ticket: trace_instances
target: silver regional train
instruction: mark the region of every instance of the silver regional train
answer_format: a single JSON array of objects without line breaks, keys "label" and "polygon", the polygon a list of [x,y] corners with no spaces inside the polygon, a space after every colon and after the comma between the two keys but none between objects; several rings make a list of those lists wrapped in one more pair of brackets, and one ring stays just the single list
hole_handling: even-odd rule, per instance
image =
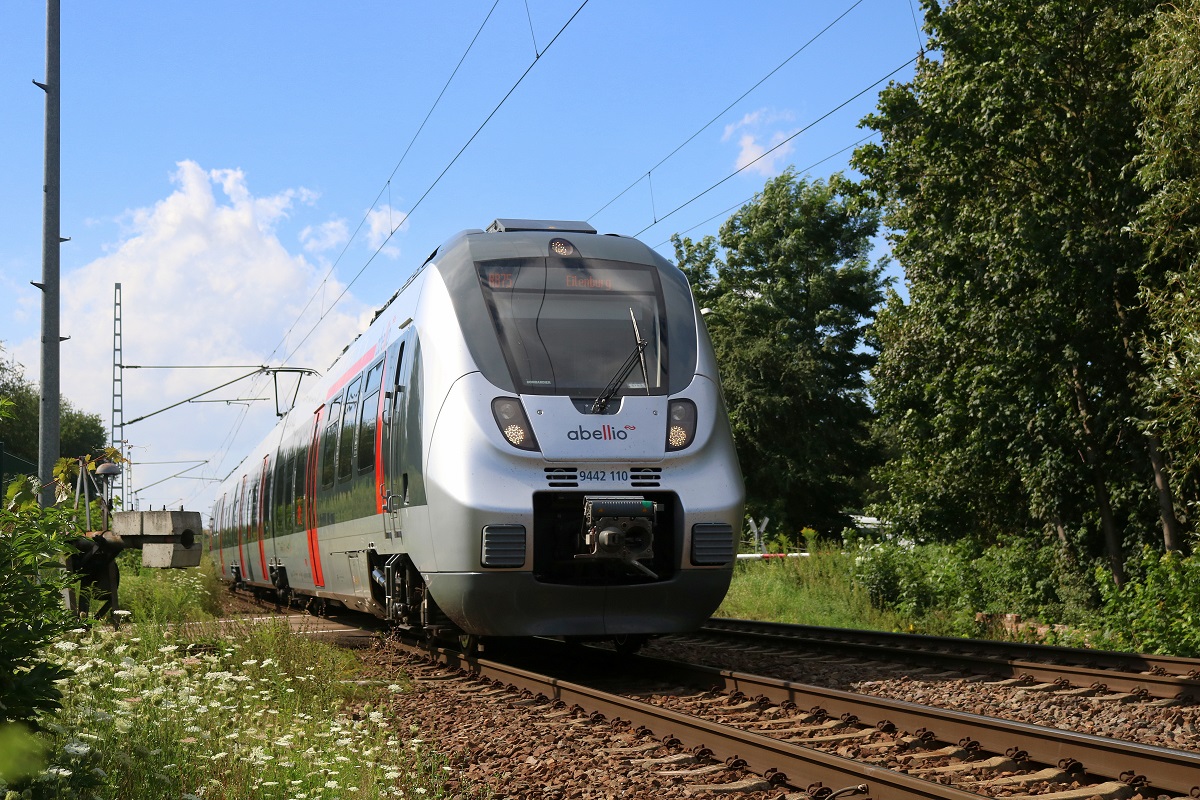
[{"label": "silver regional train", "polygon": [[587,223],[498,219],[486,230],[464,230],[437,249],[373,321],[218,490],[207,547],[224,580],[259,591],[363,610],[403,625],[456,636],[554,636],[625,641],[697,628],[716,609],[728,588],[741,529],[744,489],[721,393],[713,350],[682,271],[634,238],[598,234]]}]

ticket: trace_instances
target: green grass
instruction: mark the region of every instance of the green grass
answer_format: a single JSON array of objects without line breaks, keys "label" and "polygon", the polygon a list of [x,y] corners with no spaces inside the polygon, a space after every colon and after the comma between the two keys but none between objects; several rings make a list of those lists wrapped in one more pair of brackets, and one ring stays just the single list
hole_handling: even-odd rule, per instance
[{"label": "green grass", "polygon": [[481,797],[481,792],[457,785],[455,768],[425,744],[418,730],[395,730],[389,722],[388,703],[409,689],[405,683],[365,688],[354,683],[360,667],[355,655],[293,632],[284,621],[264,624],[217,622],[167,627],[151,623],[126,626],[117,632],[106,626],[80,629],[54,646],[54,657],[75,672],[65,685],[62,711],[43,721],[43,740],[48,758],[29,788],[31,798],[167,798],[217,800],[228,798],[369,799],[396,797]]},{"label": "green grass", "polygon": [[61,682],[62,708],[41,718],[37,735],[15,727],[0,727],[0,743],[6,757],[19,751],[19,765],[0,757],[0,798],[59,798],[217,800],[252,797],[285,800],[377,800],[394,797],[473,799],[488,796],[486,789],[462,782],[455,765],[430,745],[419,730],[392,728],[390,706],[412,688],[402,674],[390,686],[357,684],[363,666],[356,655],[293,631],[284,620],[261,624],[218,619],[221,587],[210,567],[194,570],[145,570],[125,561],[120,588],[120,605],[129,611],[119,629],[100,621],[80,626],[52,645],[46,659],[69,669],[73,676]]},{"label": "green grass", "polygon": [[867,591],[856,584],[853,577],[853,557],[838,551],[817,549],[809,557],[738,561],[728,594],[716,614],[726,617],[845,628],[884,630],[901,630],[907,626],[898,615],[872,607]]},{"label": "green grass", "polygon": [[120,556],[120,580],[118,599],[121,608],[130,611],[132,620],[162,624],[195,622],[215,619],[221,615],[220,593],[225,591],[210,560],[204,559],[198,569],[154,569],[141,567],[141,552],[131,549]]}]

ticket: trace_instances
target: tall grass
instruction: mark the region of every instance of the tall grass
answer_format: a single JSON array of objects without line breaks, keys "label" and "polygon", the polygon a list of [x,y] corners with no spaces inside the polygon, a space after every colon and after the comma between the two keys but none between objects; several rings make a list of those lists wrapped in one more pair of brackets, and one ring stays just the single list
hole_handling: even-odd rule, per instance
[{"label": "tall grass", "polygon": [[220,594],[226,590],[218,579],[215,568],[208,559],[202,560],[201,567],[194,569],[154,569],[141,567],[141,551],[131,550],[120,555],[120,571],[121,577],[118,595],[120,607],[131,612],[132,619],[142,622],[162,624],[194,622],[215,619],[221,615]]},{"label": "tall grass", "polygon": [[834,549],[817,547],[806,557],[738,561],[729,593],[717,612],[718,616],[834,627],[883,630],[899,630],[904,623],[896,614],[875,608],[866,589],[855,581],[853,557]]}]

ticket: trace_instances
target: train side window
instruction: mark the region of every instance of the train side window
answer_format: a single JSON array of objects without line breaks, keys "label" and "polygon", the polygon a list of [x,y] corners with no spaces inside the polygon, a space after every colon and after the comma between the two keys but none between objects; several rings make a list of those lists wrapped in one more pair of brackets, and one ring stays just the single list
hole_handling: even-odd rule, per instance
[{"label": "train side window", "polygon": [[358,403],[362,378],[358,377],[347,388],[345,401],[342,412],[340,441],[338,451],[338,463],[337,476],[339,481],[347,480],[353,474],[353,453],[355,441],[354,427],[357,416]]},{"label": "train side window", "polygon": [[383,365],[382,360],[371,367],[367,375],[363,391],[366,396],[361,406],[358,428],[357,463],[359,472],[365,472],[374,468],[378,405]]},{"label": "train side window", "polygon": [[398,407],[399,400],[403,389],[402,367],[404,362],[405,348],[406,342],[401,342],[396,358],[393,371],[390,376],[390,388],[388,392],[388,398],[384,405],[384,425],[390,424],[392,415]]},{"label": "train side window", "polygon": [[341,414],[341,398],[339,397],[330,403],[328,422],[322,435],[321,450],[321,467],[320,475],[322,488],[330,488],[334,483],[336,468],[337,444],[338,433]]}]

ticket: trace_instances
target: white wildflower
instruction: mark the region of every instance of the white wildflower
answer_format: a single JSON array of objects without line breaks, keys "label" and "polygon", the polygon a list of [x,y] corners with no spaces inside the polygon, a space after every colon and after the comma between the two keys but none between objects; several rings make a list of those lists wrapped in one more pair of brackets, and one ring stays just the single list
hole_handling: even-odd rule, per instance
[{"label": "white wildflower", "polygon": [[91,751],[91,747],[87,744],[73,739],[65,744],[63,750],[68,756],[77,757],[85,756]]}]

